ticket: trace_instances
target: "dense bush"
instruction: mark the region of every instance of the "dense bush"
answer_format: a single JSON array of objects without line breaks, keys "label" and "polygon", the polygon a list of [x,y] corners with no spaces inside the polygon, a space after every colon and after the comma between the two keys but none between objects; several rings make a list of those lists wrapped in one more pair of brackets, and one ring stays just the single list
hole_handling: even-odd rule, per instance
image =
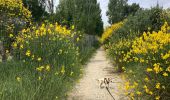
[{"label": "dense bush", "polygon": [[[1,0],[0,3],[0,14],[1,12],[0,21],[0,41],[1,41],[3,45],[4,51],[12,49],[10,48],[11,45],[14,40],[14,38],[18,33],[21,30],[25,27],[30,24],[31,16],[31,12],[27,9],[24,7],[23,8],[22,0]],[[3,60],[6,60],[5,53],[5,51],[4,53]]]},{"label": "dense bush", "polygon": [[[115,65],[118,67],[118,72],[123,72],[127,73],[125,75],[126,81],[123,88],[126,92],[125,94],[130,98],[133,99],[143,99],[141,98],[147,99],[166,100],[168,100],[170,95],[169,92],[170,91],[169,86],[169,73],[170,51],[170,36],[168,22],[164,23],[165,21],[169,21],[168,10],[164,11],[163,9],[158,6],[155,7],[150,9],[142,9],[138,10],[134,16],[130,16],[128,17],[126,22],[117,30],[110,29],[112,32],[111,36],[108,38],[108,42],[105,42],[105,48],[108,52],[109,57],[113,60]],[[107,30],[106,32],[102,35],[106,34]]]},{"label": "dense bush", "polygon": [[[85,45],[84,40],[85,42],[85,35],[81,34],[81,32],[75,32],[74,27],[70,30],[65,27],[60,26],[56,23],[55,25],[51,24],[43,24],[39,27],[34,26],[27,29],[23,29],[21,33],[16,37],[16,41],[12,45],[14,49],[12,61],[0,64],[1,72],[1,76],[4,76],[0,80],[2,84],[0,86],[1,87],[0,92],[0,98],[3,100],[17,98],[18,100],[33,99],[41,99],[45,100],[50,99],[52,100],[57,98],[62,99],[67,96],[67,92],[71,87],[74,82],[78,79],[81,73],[82,64],[82,60],[87,60],[93,50],[94,50],[93,45],[89,46],[85,46],[81,47],[81,45]],[[82,50],[86,49],[86,54],[83,54]]]},{"label": "dense bush", "polygon": [[144,31],[146,32],[147,31],[158,31],[161,27],[165,21],[166,19],[167,21],[167,14],[164,13],[162,8],[161,8],[159,6],[149,9],[141,9],[136,12],[135,15],[131,16],[128,17],[126,22],[125,22],[121,28],[120,28],[115,32],[113,33],[117,33],[112,35],[114,36],[112,36],[110,41],[114,42],[118,42],[121,39],[135,39],[137,37],[141,36]]},{"label": "dense bush", "polygon": [[[143,36],[142,36],[133,41],[130,51],[124,54],[122,61],[123,62],[125,66],[129,66],[133,67],[131,64],[134,63],[136,63],[134,67],[139,67],[138,69],[141,69],[139,73],[137,73],[136,69],[130,68],[131,70],[131,76],[133,80],[133,81],[131,79],[130,83],[137,82],[135,83],[140,84],[139,86],[126,89],[129,93],[129,90],[133,90],[133,92],[131,91],[130,93],[135,95],[130,95],[132,99],[133,98],[136,97],[134,98],[144,97],[149,99],[154,98],[157,100],[162,99],[160,100],[165,100],[169,99],[169,91],[170,93],[169,82],[170,78],[169,76],[170,70],[169,72],[170,62],[170,35],[168,31],[170,29],[167,23],[165,23],[165,24],[160,31],[156,32],[152,32],[152,33],[149,32],[145,33],[144,31]],[[131,87],[129,83],[127,86],[125,87]],[[138,92],[138,93],[135,92],[139,91]],[[142,75],[140,74],[143,73]]]}]

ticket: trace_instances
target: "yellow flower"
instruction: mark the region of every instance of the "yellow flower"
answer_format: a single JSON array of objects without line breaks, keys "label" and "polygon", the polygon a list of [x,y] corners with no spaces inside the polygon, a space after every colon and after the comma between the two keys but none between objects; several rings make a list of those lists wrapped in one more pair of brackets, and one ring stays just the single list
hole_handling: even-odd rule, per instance
[{"label": "yellow flower", "polygon": [[135,87],[139,85],[138,84],[137,82],[134,82],[134,85]]},{"label": "yellow flower", "polygon": [[73,24],[71,28],[73,31],[75,27],[74,26]]},{"label": "yellow flower", "polygon": [[22,45],[20,45],[20,49],[23,49],[24,46]]},{"label": "yellow flower", "polygon": [[77,40],[77,43],[80,39],[78,36],[76,40]]},{"label": "yellow flower", "polygon": [[41,61],[43,59],[40,57],[36,60]]},{"label": "yellow flower", "polygon": [[145,89],[148,87],[145,85],[142,87]]},{"label": "yellow flower", "polygon": [[61,71],[62,74],[66,73],[65,72],[65,66],[63,64]]},{"label": "yellow flower", "polygon": [[22,80],[20,79],[22,78],[18,77],[15,79],[19,82]]},{"label": "yellow flower", "polygon": [[153,95],[153,92],[151,91],[148,92],[150,93],[148,94]]},{"label": "yellow flower", "polygon": [[125,67],[121,67],[123,68],[121,69],[125,71],[127,69]]},{"label": "yellow flower", "polygon": [[44,66],[41,66],[35,69],[40,72],[44,69]]},{"label": "yellow flower", "polygon": [[74,72],[72,72],[71,71],[70,76],[72,76]]},{"label": "yellow flower", "polygon": [[39,76],[38,79],[39,81],[43,79]]},{"label": "yellow flower", "polygon": [[30,57],[29,56],[31,55],[31,51],[29,50],[26,51],[26,56]]},{"label": "yellow flower", "polygon": [[13,43],[15,44],[11,45],[15,48],[17,47],[17,43]]},{"label": "yellow flower", "polygon": [[34,55],[30,56],[32,57],[32,61],[33,60],[35,56]]},{"label": "yellow flower", "polygon": [[133,97],[134,95],[134,93],[130,93],[130,97]]},{"label": "yellow flower", "polygon": [[169,74],[165,72],[164,71],[163,76],[167,77],[168,75]]},{"label": "yellow flower", "polygon": [[155,87],[156,89],[160,89],[160,83],[157,83]]},{"label": "yellow flower", "polygon": [[155,99],[156,100],[160,100],[160,96],[156,96]]},{"label": "yellow flower", "polygon": [[170,65],[166,70],[166,71],[170,72]]},{"label": "yellow flower", "polygon": [[47,72],[48,71],[50,71],[50,66],[48,64],[46,67]]},{"label": "yellow flower", "polygon": [[142,93],[139,91],[136,92],[137,95],[141,95]]},{"label": "yellow flower", "polygon": [[154,71],[150,68],[147,68],[146,70],[147,72],[151,72]]},{"label": "yellow flower", "polygon": [[149,80],[147,76],[144,80],[147,82],[149,82]]},{"label": "yellow flower", "polygon": [[166,55],[162,56],[162,59],[165,60],[170,57],[170,54],[164,54]]},{"label": "yellow flower", "polygon": [[9,36],[11,39],[14,35],[13,34],[9,34]]},{"label": "yellow flower", "polygon": [[149,89],[147,87],[145,90],[146,93],[149,93]]},{"label": "yellow flower", "polygon": [[156,73],[157,74],[162,71],[162,67],[161,69],[159,62],[158,64],[154,64],[154,70]]}]

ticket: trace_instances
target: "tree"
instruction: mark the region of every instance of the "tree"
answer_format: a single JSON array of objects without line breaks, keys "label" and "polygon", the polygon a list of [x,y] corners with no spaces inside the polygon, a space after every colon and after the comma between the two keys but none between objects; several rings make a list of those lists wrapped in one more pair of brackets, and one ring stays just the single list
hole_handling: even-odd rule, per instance
[{"label": "tree", "polygon": [[101,10],[99,4],[98,5],[97,0],[60,0],[59,6],[58,6],[56,11],[57,11],[56,15],[57,19],[58,22],[62,24],[68,26],[66,27],[71,27],[69,26],[74,25],[77,30],[79,30],[83,31],[88,34],[99,35],[103,32],[103,23],[101,17]]},{"label": "tree", "polygon": [[124,19],[124,8],[126,4],[127,6],[127,0],[109,0],[108,8],[107,15],[109,18],[109,23],[112,24],[120,21]]},{"label": "tree", "polygon": [[108,6],[107,16],[109,17],[109,23],[112,24],[116,23],[117,22],[121,21],[126,18],[130,15],[134,15],[140,8],[139,4],[133,3],[132,5],[128,5],[127,2],[129,0],[110,0]]},{"label": "tree", "polygon": [[40,21],[46,14],[47,16],[47,12],[45,11],[46,7],[46,5],[45,0],[22,0],[25,7],[29,9],[29,11],[31,11],[33,19],[36,21]]}]

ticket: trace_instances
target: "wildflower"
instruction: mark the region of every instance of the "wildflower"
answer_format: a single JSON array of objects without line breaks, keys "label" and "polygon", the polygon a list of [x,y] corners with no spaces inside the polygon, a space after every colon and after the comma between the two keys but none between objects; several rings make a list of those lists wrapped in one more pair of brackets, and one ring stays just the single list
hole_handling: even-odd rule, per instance
[{"label": "wildflower", "polygon": [[134,93],[130,93],[130,97],[133,97],[134,95]]},{"label": "wildflower", "polygon": [[74,72],[72,72],[71,71],[70,76],[72,76]]},{"label": "wildflower", "polygon": [[146,72],[147,71],[148,72],[152,72],[153,70],[151,68],[147,68]]},{"label": "wildflower", "polygon": [[46,67],[46,71],[50,71],[50,66],[48,64]]},{"label": "wildflower", "polygon": [[165,60],[170,57],[170,54],[164,54],[166,55],[162,56],[162,59]]},{"label": "wildflower", "polygon": [[142,93],[139,91],[136,92],[137,95],[141,95]]},{"label": "wildflower", "polygon": [[147,76],[144,80],[147,82],[149,82],[149,80]]},{"label": "wildflower", "polygon": [[15,79],[19,82],[22,80],[20,79],[22,78],[18,77]]},{"label": "wildflower", "polygon": [[149,89],[147,88],[146,87],[145,92],[149,94]]},{"label": "wildflower", "polygon": [[43,59],[40,57],[36,60],[41,61]]},{"label": "wildflower", "polygon": [[157,83],[155,87],[156,89],[160,89],[160,83]]},{"label": "wildflower", "polygon": [[13,43],[15,44],[11,45],[15,48],[17,47],[17,43]]},{"label": "wildflower", "polygon": [[129,90],[130,88],[130,84],[131,83],[127,82],[125,84],[125,88],[124,86],[125,90]]},{"label": "wildflower", "polygon": [[41,66],[35,69],[40,72],[44,69],[44,66]]},{"label": "wildflower", "polygon": [[20,45],[20,49],[23,49],[23,45]]},{"label": "wildflower", "polygon": [[164,71],[163,76],[167,77],[168,75],[169,74],[165,72]]},{"label": "wildflower", "polygon": [[39,76],[38,79],[39,81],[43,79]]},{"label": "wildflower", "polygon": [[170,65],[166,70],[166,71],[170,72]]},{"label": "wildflower", "polygon": [[63,64],[61,71],[62,74],[66,73],[65,72],[65,66]]},{"label": "wildflower", "polygon": [[33,60],[35,56],[33,55],[31,56],[32,60]]},{"label": "wildflower", "polygon": [[14,35],[13,34],[9,34],[9,36],[11,39]]},{"label": "wildflower", "polygon": [[77,40],[77,42],[81,39],[79,37],[75,40]]},{"label": "wildflower", "polygon": [[31,51],[29,50],[26,51],[26,56],[30,57],[29,56],[31,55]]},{"label": "wildflower", "polygon": [[153,95],[153,92],[151,91],[148,92],[150,93],[148,94]]},{"label": "wildflower", "polygon": [[162,71],[162,67],[161,69],[159,62],[158,64],[154,64],[154,70],[156,73],[157,74]]},{"label": "wildflower", "polygon": [[126,70],[125,67],[121,67],[123,68],[121,69],[125,71]]},{"label": "wildflower", "polygon": [[145,85],[142,87],[145,89],[148,87]]},{"label": "wildflower", "polygon": [[160,100],[160,96],[156,96],[155,99],[156,100]]},{"label": "wildflower", "polygon": [[73,31],[75,27],[73,24],[71,28]]},{"label": "wildflower", "polygon": [[136,82],[134,82],[134,86],[138,86],[138,83]]}]

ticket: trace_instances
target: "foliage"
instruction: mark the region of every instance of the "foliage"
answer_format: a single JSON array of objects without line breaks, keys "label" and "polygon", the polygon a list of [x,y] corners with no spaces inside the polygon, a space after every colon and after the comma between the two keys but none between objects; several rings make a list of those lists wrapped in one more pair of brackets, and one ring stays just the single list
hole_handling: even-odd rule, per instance
[{"label": "foliage", "polygon": [[120,27],[115,33],[117,34],[113,34],[113,35],[110,39],[109,41],[113,43],[115,42],[119,42],[119,40],[124,39],[135,39],[136,37],[140,37],[145,30],[145,32],[148,31],[158,31],[163,24],[164,21],[168,19],[166,18],[167,14],[164,14],[163,9],[158,6],[156,7],[152,7],[154,8],[144,10],[142,9],[137,11],[134,16],[130,16],[128,17],[126,22],[124,23],[122,27]]},{"label": "foliage", "polygon": [[138,99],[142,98],[149,99],[154,98],[158,100],[161,99],[161,100],[165,100],[169,99],[169,77],[169,72],[170,44],[170,35],[169,30],[170,28],[166,22],[162,27],[160,31],[156,32],[154,30],[151,34],[151,32],[144,32],[142,36],[138,37],[137,36],[135,40],[130,40],[124,39],[126,40],[121,40],[120,39],[118,43],[109,43],[106,48],[108,48],[108,52],[109,54],[115,62],[118,67],[118,71],[123,71],[127,73],[128,75],[129,76],[125,78],[131,77],[124,85],[124,89],[127,93],[124,93],[132,99]]},{"label": "foliage", "polygon": [[100,40],[101,43],[105,42],[108,38],[112,36],[112,33],[113,35],[115,31],[116,31],[121,27],[122,27],[124,22],[118,22],[120,23],[116,23],[109,27],[107,27],[102,35],[101,39]]},{"label": "foliage", "polygon": [[[56,23],[55,25],[51,24],[43,24],[39,27],[34,26],[27,29],[23,29],[21,33],[16,37],[16,42],[13,43],[14,51],[14,56],[12,61],[0,64],[2,70],[1,74],[5,77],[1,79],[1,82],[4,82],[5,87],[1,88],[0,92],[2,96],[1,99],[10,99],[15,98],[23,100],[28,99],[40,99],[40,98],[44,100],[48,99],[65,98],[67,94],[67,92],[71,87],[74,82],[79,76],[81,72],[80,70],[82,65],[81,66],[80,60],[81,58],[79,48],[75,45],[84,37],[79,33],[77,33],[72,30],[69,30]],[[10,72],[7,78],[4,74]],[[4,69],[9,68],[9,71]],[[4,87],[1,84],[0,87]],[[8,88],[14,88],[11,90]]]},{"label": "foliage", "polygon": [[[142,36],[133,41],[131,48],[131,49],[123,58],[123,62],[129,63],[134,62],[142,64],[144,66],[138,66],[141,67],[145,67],[141,70],[144,74],[142,76],[143,79],[139,82],[140,86],[136,88],[132,88],[134,89],[134,92],[139,91],[140,91],[140,95],[135,93],[132,93],[135,95],[130,98],[132,98],[137,97],[135,98],[141,97],[150,98],[154,98],[158,100],[161,99],[161,100],[165,100],[169,99],[169,90],[170,92],[169,83],[169,76],[170,70],[169,72],[170,62],[169,64],[170,56],[170,36],[169,32],[168,32],[170,28],[166,22],[159,32],[154,32],[154,30],[151,34],[150,32],[145,33],[144,31],[143,36]],[[137,80],[135,77],[133,78]]]},{"label": "foliage", "polygon": [[105,48],[108,52],[108,54],[114,62],[115,66],[118,67],[118,71],[120,72],[124,72],[125,74],[124,78],[126,81],[123,88],[126,92],[125,93],[129,98],[133,100],[148,99],[165,100],[169,99],[169,90],[170,92],[169,85],[169,66],[170,58],[169,54],[170,46],[170,35],[169,31],[170,29],[168,25],[169,22],[164,23],[166,20],[169,21],[168,10],[164,10],[158,5],[157,6],[150,9],[139,9],[136,13],[131,15],[127,17],[127,21],[117,30],[116,31],[112,30],[112,34],[109,38],[107,42],[105,42]]},{"label": "foliage", "polygon": [[[29,10],[24,7],[23,8],[23,4],[21,0],[0,0],[0,14],[1,12],[0,21],[0,27],[1,25],[0,30],[1,30],[0,33],[0,41],[2,41],[4,49],[4,51],[11,49],[10,46],[11,44],[14,40],[14,38],[22,28],[26,27],[29,23],[30,25],[31,15],[31,14]],[[2,59],[5,59],[5,55],[4,58]]]},{"label": "foliage", "polygon": [[28,8],[29,11],[31,11],[32,17],[35,21],[38,21],[42,20],[43,16],[47,15],[47,12],[45,10],[46,6],[44,4],[41,0],[22,0],[24,5],[24,7]]},{"label": "foliage", "polygon": [[140,9],[139,5],[135,3],[131,4],[133,5],[128,5],[127,2],[129,0],[109,0],[108,11],[107,10],[107,15],[109,18],[109,23],[112,24],[116,23],[123,20],[130,15],[134,15],[137,10],[138,12],[138,9]]},{"label": "foliage", "polygon": [[99,4],[98,5],[97,0],[60,0],[59,6],[57,7],[56,18],[57,22],[60,22],[58,23],[68,26],[66,27],[71,27],[69,26],[74,25],[77,30],[83,31],[87,34],[94,35],[98,35],[100,36],[103,32],[103,23],[101,17],[101,12]]}]

